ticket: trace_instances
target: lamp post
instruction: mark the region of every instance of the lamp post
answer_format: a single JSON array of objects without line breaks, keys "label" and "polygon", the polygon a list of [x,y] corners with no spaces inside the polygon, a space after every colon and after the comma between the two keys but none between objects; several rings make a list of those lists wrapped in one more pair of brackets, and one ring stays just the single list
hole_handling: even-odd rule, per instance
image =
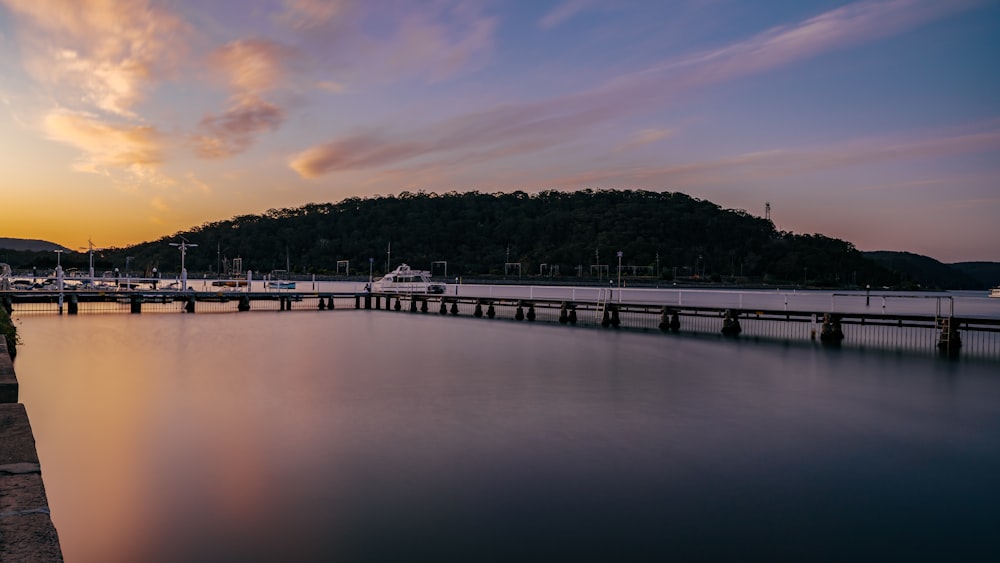
[{"label": "lamp post", "polygon": [[620,290],[621,286],[621,263],[623,255],[623,254],[622,250],[617,252],[618,264],[618,287]]},{"label": "lamp post", "polygon": [[369,279],[369,284],[368,286],[370,291],[373,281],[373,266],[374,258],[370,256],[369,261],[370,266]]},{"label": "lamp post", "polygon": [[168,243],[172,246],[179,247],[181,254],[181,291],[187,291],[187,274],[185,266],[185,257],[187,248],[196,247],[199,245],[195,244],[189,243],[182,237],[182,242],[178,243]]}]

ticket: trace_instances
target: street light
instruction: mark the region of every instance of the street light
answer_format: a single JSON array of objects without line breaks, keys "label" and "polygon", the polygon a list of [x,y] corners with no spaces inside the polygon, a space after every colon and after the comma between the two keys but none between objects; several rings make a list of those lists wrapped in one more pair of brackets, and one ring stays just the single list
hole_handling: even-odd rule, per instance
[{"label": "street light", "polygon": [[623,255],[623,251],[619,251],[617,252],[618,262],[618,287],[620,290],[621,286],[621,263]]},{"label": "street light", "polygon": [[181,254],[181,291],[187,291],[187,273],[185,267],[185,257],[187,248],[196,247],[199,245],[195,244],[189,243],[182,237],[182,243],[168,243],[172,246],[179,247]]},{"label": "street light", "polygon": [[370,256],[369,261],[370,266],[369,279],[369,288],[371,288],[371,285],[373,281],[373,266],[374,258]]}]

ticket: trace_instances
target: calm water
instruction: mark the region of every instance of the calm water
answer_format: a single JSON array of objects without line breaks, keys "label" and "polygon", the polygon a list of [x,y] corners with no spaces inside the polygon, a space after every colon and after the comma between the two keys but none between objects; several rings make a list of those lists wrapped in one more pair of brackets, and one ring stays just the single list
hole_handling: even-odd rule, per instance
[{"label": "calm water", "polygon": [[994,538],[1000,503],[1000,373],[995,363],[773,344],[386,312],[344,310],[335,312],[38,316],[18,319],[23,341],[15,367],[36,438],[52,512],[68,562],[394,560],[398,561],[709,560],[997,560],[1000,550]]}]

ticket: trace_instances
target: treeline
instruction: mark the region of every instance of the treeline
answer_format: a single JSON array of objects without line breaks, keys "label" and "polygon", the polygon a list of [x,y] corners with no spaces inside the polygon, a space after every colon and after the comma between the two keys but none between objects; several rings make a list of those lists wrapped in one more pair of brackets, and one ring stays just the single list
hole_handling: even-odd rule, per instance
[{"label": "treeline", "polygon": [[[124,268],[127,259],[131,272],[174,272],[180,269],[180,252],[168,243],[185,240],[198,245],[185,254],[189,272],[223,273],[233,258],[241,257],[243,269],[263,273],[289,265],[294,274],[342,274],[348,261],[351,275],[368,276],[370,257],[375,275],[385,272],[391,251],[390,269],[402,262],[441,275],[446,261],[448,276],[493,276],[614,277],[617,273],[619,250],[625,276],[775,283],[804,283],[827,286],[894,285],[900,280],[891,271],[868,260],[848,242],[819,235],[800,235],[776,230],[770,221],[679,193],[626,190],[586,190],[574,192],[547,191],[532,195],[525,193],[403,193],[397,196],[355,197],[336,203],[311,204],[213,222],[154,241],[126,248],[105,250],[97,258],[97,269]],[[87,254],[78,254],[62,261],[86,269]]]}]

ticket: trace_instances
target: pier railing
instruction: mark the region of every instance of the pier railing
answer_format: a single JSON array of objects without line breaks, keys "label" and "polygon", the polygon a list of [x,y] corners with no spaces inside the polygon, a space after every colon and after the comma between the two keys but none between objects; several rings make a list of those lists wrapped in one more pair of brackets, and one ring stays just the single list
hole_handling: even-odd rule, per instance
[{"label": "pier railing", "polygon": [[165,313],[216,313],[246,311],[269,311],[361,309],[549,323],[572,326],[657,331],[669,334],[701,334],[776,341],[815,341],[826,345],[955,355],[1000,360],[1000,319],[953,316],[951,308],[939,305],[934,315],[878,313],[836,312],[836,294],[831,299],[831,310],[823,311],[723,308],[719,307],[653,303],[615,302],[610,300],[576,301],[561,299],[527,299],[437,295],[406,295],[373,293],[207,291],[189,292],[167,291],[58,292],[46,291],[13,292],[0,292],[0,304],[16,315],[52,314]]}]

